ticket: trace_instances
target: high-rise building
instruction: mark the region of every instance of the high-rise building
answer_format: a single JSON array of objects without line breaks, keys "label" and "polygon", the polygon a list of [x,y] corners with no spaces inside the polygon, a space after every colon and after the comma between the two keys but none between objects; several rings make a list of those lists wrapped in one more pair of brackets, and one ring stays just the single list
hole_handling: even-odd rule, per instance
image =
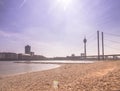
[{"label": "high-rise building", "polygon": [[31,46],[27,45],[26,47],[25,45],[25,54],[31,54]]}]

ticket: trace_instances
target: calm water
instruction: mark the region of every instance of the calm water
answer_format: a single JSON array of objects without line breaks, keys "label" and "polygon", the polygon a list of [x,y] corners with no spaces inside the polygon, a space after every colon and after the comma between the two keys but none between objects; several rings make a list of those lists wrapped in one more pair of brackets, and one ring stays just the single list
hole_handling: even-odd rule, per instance
[{"label": "calm water", "polygon": [[46,70],[55,68],[60,67],[60,65],[54,64],[34,64],[20,63],[16,63],[12,61],[0,61],[0,76],[8,75],[12,75],[21,73],[25,73],[29,72],[38,71]]},{"label": "calm water", "polygon": [[60,64],[64,63],[62,64],[67,63],[71,64],[76,63],[74,64],[79,63],[93,63],[95,61],[80,61],[70,60],[72,61],[68,60],[70,61],[62,60],[54,60],[52,61],[32,61],[30,62],[37,63],[62,63]]},{"label": "calm water", "polygon": [[[16,64],[17,60],[16,62],[12,61],[0,61],[0,76],[8,75],[12,75],[21,73],[25,73],[29,72],[38,71],[46,70],[56,68],[61,66],[57,64],[52,64],[55,63],[94,63],[91,61],[64,61],[66,60],[62,61],[55,60],[53,61],[30,61],[29,65],[28,63],[23,63],[25,62],[29,62],[27,61],[18,61],[18,62],[20,62],[21,63],[17,63]],[[45,63],[50,63],[48,64],[44,64]],[[42,62],[43,64],[41,64]]]}]

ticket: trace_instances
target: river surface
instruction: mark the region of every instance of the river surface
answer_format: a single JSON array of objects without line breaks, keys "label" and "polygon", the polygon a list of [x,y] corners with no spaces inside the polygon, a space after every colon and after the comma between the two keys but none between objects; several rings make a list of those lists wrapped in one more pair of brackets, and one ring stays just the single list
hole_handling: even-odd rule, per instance
[{"label": "river surface", "polygon": [[[55,63],[94,63],[91,61],[64,61],[66,60],[62,61],[55,60],[53,61],[0,61],[0,76],[11,75],[20,74],[29,72],[40,71],[47,70],[59,67],[61,66],[57,64],[52,64]],[[46,63],[48,64],[45,64]]]}]

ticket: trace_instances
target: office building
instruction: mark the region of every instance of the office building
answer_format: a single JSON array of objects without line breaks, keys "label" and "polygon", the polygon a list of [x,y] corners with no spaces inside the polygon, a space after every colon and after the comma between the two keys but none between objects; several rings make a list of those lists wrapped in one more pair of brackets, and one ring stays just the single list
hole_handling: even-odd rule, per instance
[{"label": "office building", "polygon": [[31,46],[27,45],[26,47],[25,45],[25,54],[31,54]]}]

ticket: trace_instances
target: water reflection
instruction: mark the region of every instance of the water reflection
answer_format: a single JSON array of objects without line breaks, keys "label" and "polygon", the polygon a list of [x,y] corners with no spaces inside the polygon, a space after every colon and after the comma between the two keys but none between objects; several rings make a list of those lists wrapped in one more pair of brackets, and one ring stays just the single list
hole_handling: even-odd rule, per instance
[{"label": "water reflection", "polygon": [[21,63],[17,63],[9,61],[0,61],[0,76],[6,75],[10,75],[22,73],[30,72],[35,71],[39,71],[51,69],[55,68],[60,67],[60,65],[54,64],[33,64]]},{"label": "water reflection", "polygon": [[68,64],[73,63],[71,64],[76,63],[93,63],[93,61],[74,61],[70,60],[72,61],[61,60],[63,61],[59,60],[49,61],[45,60],[47,61],[15,61],[17,62],[11,61],[0,61],[0,76],[5,75],[11,75],[16,74],[29,72],[38,71],[46,70],[56,68],[61,66],[59,65],[58,64],[70,63]]}]

